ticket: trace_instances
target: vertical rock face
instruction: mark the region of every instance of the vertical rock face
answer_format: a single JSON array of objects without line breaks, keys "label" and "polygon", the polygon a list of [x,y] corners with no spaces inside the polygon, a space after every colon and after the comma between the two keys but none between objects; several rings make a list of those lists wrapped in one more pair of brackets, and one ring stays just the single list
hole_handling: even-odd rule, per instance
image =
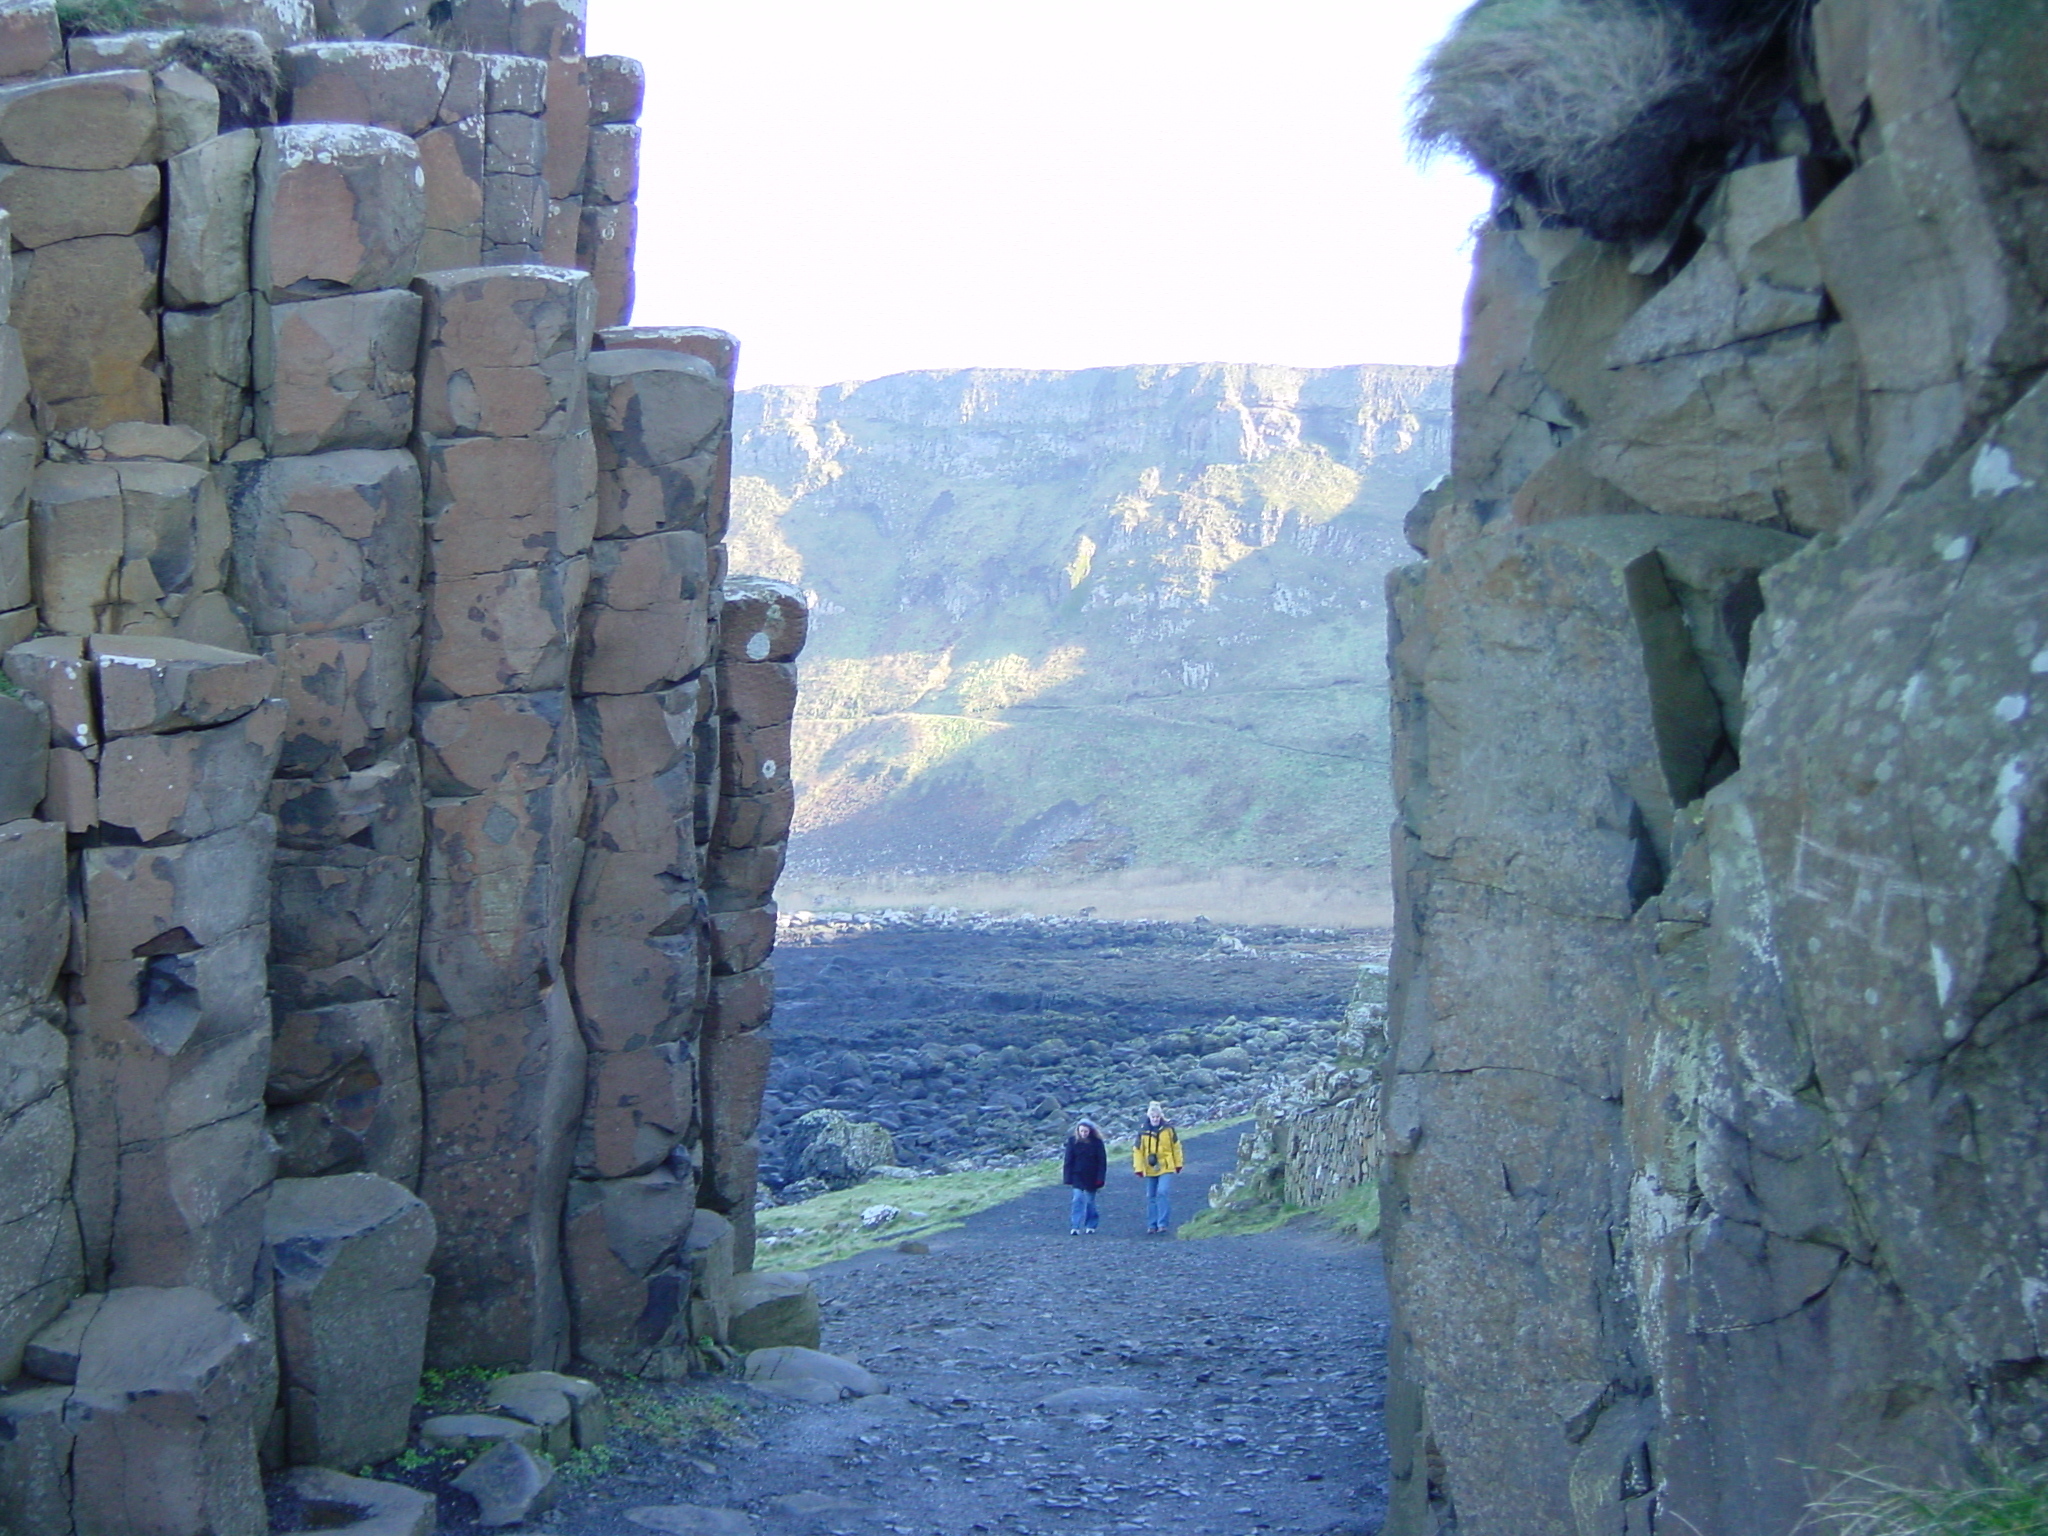
[{"label": "vertical rock face", "polygon": [[1388,1251],[1396,1312],[1393,1532],[1788,1534],[1840,1473],[1875,1466],[1908,1483],[2037,1454],[2048,1368],[2037,1298],[2048,1263],[2044,1194],[2041,777],[2048,760],[2036,685],[2048,663],[2038,592],[2048,573],[2048,404],[2038,254],[2048,230],[2024,186],[2048,139],[2038,95],[2018,83],[2041,64],[2042,8],[1820,0],[1813,10],[1815,116],[1712,191],[1683,262],[1504,217],[1481,238],[1458,388],[1453,478],[1409,520],[1424,561],[1391,578],[1399,917],[1385,1102]]},{"label": "vertical rock face", "polygon": [[[539,0],[180,0],[176,20],[250,29],[278,56],[282,98],[214,60],[164,65],[168,31],[63,41],[49,0],[0,10],[0,883],[0,1527],[18,1531],[255,1535],[265,1528],[258,1457],[353,1468],[402,1448],[423,1361],[542,1367],[582,1358],[652,1375],[688,1369],[700,1338],[722,1339],[737,1244],[719,1211],[751,1204],[749,1174],[728,1154],[713,1178],[705,1126],[744,1121],[757,1070],[726,1080],[699,1055],[712,995],[722,728],[774,730],[781,701],[721,683],[722,538],[731,419],[730,336],[626,330],[639,66],[582,57],[580,6]],[[744,962],[764,982],[773,901],[757,877]],[[621,351],[592,356],[600,317]]]}]

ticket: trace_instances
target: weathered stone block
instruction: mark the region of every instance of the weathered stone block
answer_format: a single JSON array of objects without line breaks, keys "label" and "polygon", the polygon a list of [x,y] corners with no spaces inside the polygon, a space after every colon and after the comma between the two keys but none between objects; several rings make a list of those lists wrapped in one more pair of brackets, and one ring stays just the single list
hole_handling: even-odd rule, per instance
[{"label": "weathered stone block", "polygon": [[284,705],[271,698],[233,721],[206,729],[120,737],[106,744],[99,760],[96,819],[104,825],[126,832],[145,844],[169,840],[188,841],[244,823],[263,809],[269,777],[275,766],[284,725]]},{"label": "weathered stone block", "polygon": [[760,794],[719,796],[717,804],[712,841],[723,849],[740,850],[761,848],[786,842],[792,824],[795,798],[787,783]]},{"label": "weathered stone block", "polygon": [[158,121],[153,84],[148,74],[135,69],[78,75],[0,89],[0,156],[15,164],[73,170],[109,170],[157,160]]},{"label": "weathered stone block", "polygon": [[736,661],[794,661],[807,636],[808,610],[801,595],[792,585],[757,577],[731,580],[724,586],[720,657]]},{"label": "weathered stone block", "polygon": [[389,130],[358,125],[302,124],[261,130],[252,243],[252,279],[256,291],[274,302],[406,285],[414,273],[424,228],[425,190],[418,151],[409,138]]},{"label": "weathered stone block", "polygon": [[249,288],[249,235],[258,142],[256,131],[245,129],[218,136],[172,157],[168,165],[169,215],[166,226],[163,290],[165,304],[194,309],[229,302]]},{"label": "weathered stone block", "polygon": [[[269,1131],[282,1148],[280,1175],[301,1178],[362,1170],[408,1185],[418,1181],[421,1101],[412,1005],[408,998],[378,998],[279,1011],[266,1091]],[[417,906],[398,920],[417,926]]]},{"label": "weathered stone block", "polygon": [[438,581],[474,578],[515,567],[542,566],[588,551],[595,521],[594,466],[588,434],[574,434],[567,439],[474,437],[422,441],[420,448],[426,474],[430,570]]},{"label": "weathered stone block", "polygon": [[220,130],[222,116],[220,91],[207,77],[180,61],[156,69],[154,74],[159,123],[159,154],[168,159],[215,138]]},{"label": "weathered stone block", "polygon": [[[34,815],[46,792],[49,768],[50,740],[50,711],[39,699],[0,694],[0,826]],[[0,998],[5,996],[6,983],[0,980]]]},{"label": "weathered stone block", "polygon": [[5,669],[8,679],[26,694],[39,700],[48,711],[51,744],[84,750],[96,746],[99,740],[97,706],[93,694],[91,664],[86,660],[82,638],[70,636],[50,636],[18,643],[5,654]]},{"label": "weathered stone block", "polygon": [[664,687],[692,674],[705,664],[710,646],[708,561],[701,534],[678,531],[596,542],[591,555],[592,584],[583,609],[576,687],[584,693],[639,693]]},{"label": "weathered stone block", "polygon": [[316,24],[314,0],[178,0],[178,17],[186,25],[213,25],[256,32],[274,52],[315,36]]},{"label": "weathered stone block", "polygon": [[256,709],[271,694],[278,675],[275,666],[259,657],[173,639],[90,636],[86,649],[96,671],[102,731],[108,736],[185,730],[223,724]]},{"label": "weathered stone block", "polygon": [[540,118],[516,112],[491,112],[486,117],[484,170],[487,175],[540,176],[547,154],[547,130]]},{"label": "weathered stone block", "polygon": [[309,454],[329,449],[403,447],[412,429],[414,373],[420,328],[420,300],[412,292],[386,290],[285,305],[260,305],[255,337],[255,366],[266,387],[256,396],[256,428],[268,452],[281,455]]},{"label": "weathered stone block", "polygon": [[540,259],[549,266],[576,267],[580,239],[582,198],[550,199],[543,233]]},{"label": "weathered stone block", "polygon": [[772,901],[760,907],[711,914],[709,921],[710,948],[715,975],[733,975],[748,971],[765,964],[773,950],[776,936],[777,908]]},{"label": "weathered stone block", "polygon": [[8,1530],[65,1532],[73,1530],[71,1459],[73,1434],[64,1417],[71,1393],[60,1387],[31,1387],[0,1396],[0,1519]]},{"label": "weathered stone block", "polygon": [[637,229],[637,205],[629,204],[593,204],[584,206],[578,246],[578,261],[591,275],[594,286],[596,324],[605,327],[624,326],[630,318],[634,299],[634,245]]},{"label": "weathered stone block", "polygon": [[[413,612],[417,606],[422,554],[421,489],[418,465],[408,452],[359,449],[255,462],[241,466],[233,487],[234,590],[258,633],[343,630]],[[284,314],[325,307],[321,301],[272,311]]]},{"label": "weathered stone block", "polygon": [[542,172],[550,198],[562,199],[576,196],[582,188],[589,151],[590,98],[583,59],[557,56],[549,61],[546,91],[545,120],[547,126],[546,149]]},{"label": "weathered stone block", "polygon": [[688,1138],[694,1111],[694,1061],[688,1047],[673,1043],[630,1051],[593,1054],[587,1104],[576,1164],[577,1177],[603,1179],[632,1177],[650,1172],[666,1164],[676,1146]]},{"label": "weathered stone block", "polygon": [[656,350],[696,357],[710,364],[716,377],[729,385],[735,376],[739,342],[730,333],[712,328],[671,326],[613,326],[599,329],[596,345],[603,350]]},{"label": "weathered stone block", "polygon": [[547,267],[513,266],[425,274],[415,285],[426,301],[419,393],[419,426],[429,436],[557,436],[580,430],[588,421],[582,374],[592,332],[592,290],[585,274]]},{"label": "weathered stone block", "polygon": [[640,695],[587,697],[577,700],[576,709],[582,751],[594,784],[627,783],[679,771],[685,782],[693,778],[689,763],[699,687],[694,681],[676,688]]},{"label": "weathered stone block", "polygon": [[423,1360],[432,1283],[425,1270],[435,1242],[435,1220],[425,1204],[400,1185],[365,1172],[318,1179],[286,1179],[273,1186],[264,1228],[276,1278],[278,1342],[289,1450],[294,1462],[358,1466],[383,1460],[405,1448]]},{"label": "weathered stone block", "polygon": [[493,173],[487,169],[483,179],[483,242],[498,264],[537,263],[544,241],[549,208],[545,182],[537,174],[517,172]]},{"label": "weathered stone block", "polygon": [[636,125],[620,124],[594,128],[590,135],[590,149],[584,189],[584,199],[606,204],[630,203],[637,198],[639,183],[640,131]]},{"label": "weathered stone block", "polygon": [[64,71],[63,41],[53,0],[8,0],[0,6],[0,80],[17,81]]},{"label": "weathered stone block", "polygon": [[484,212],[482,119],[472,118],[433,129],[418,140],[425,191],[425,228],[419,270],[429,272],[477,266],[481,259]]},{"label": "weathered stone block", "polygon": [[579,1358],[606,1369],[645,1372],[679,1343],[687,1344],[689,1275],[684,1257],[697,1218],[694,1184],[665,1169],[616,1181],[577,1180],[570,1187],[566,1226],[565,1251]]},{"label": "weathered stone block", "polygon": [[285,49],[277,61],[291,100],[290,117],[296,123],[355,123],[417,136],[436,124],[449,85],[451,69],[450,55],[441,49],[375,41],[323,41]]},{"label": "weathered stone block", "polygon": [[277,693],[286,700],[288,721],[279,772],[296,778],[332,778],[363,768],[386,756],[411,733],[418,635],[416,619],[410,614],[346,629],[308,635],[259,636],[257,646],[278,668]]},{"label": "weathered stone block", "polygon": [[252,296],[244,292],[218,308],[188,311],[166,311],[162,317],[163,350],[168,373],[167,419],[199,432],[216,458],[253,432],[250,404],[255,304]]},{"label": "weathered stone block", "polygon": [[153,165],[98,171],[70,171],[24,166],[0,166],[0,205],[10,214],[10,231],[17,246],[32,249],[89,235],[132,235],[155,221],[161,200],[161,178]]},{"label": "weathered stone block", "polygon": [[815,1288],[807,1274],[795,1271],[756,1271],[736,1277],[728,1344],[743,1353],[785,1345],[816,1351],[821,1344],[822,1319]]},{"label": "weathered stone block", "polygon": [[268,1408],[259,1392],[264,1351],[239,1318],[212,1297],[191,1288],[160,1290],[129,1288],[109,1293],[87,1327],[75,1388],[63,1414],[73,1434],[74,1515],[80,1536],[151,1530],[170,1536],[259,1536],[267,1527],[257,1459],[257,1421]]},{"label": "weathered stone block", "polygon": [[749,847],[725,847],[714,844],[706,875],[706,899],[713,913],[758,907],[768,900],[783,869],[786,849],[781,843]]},{"label": "weathered stone block", "polygon": [[721,734],[721,788],[730,796],[761,796],[785,791],[788,783],[792,728],[788,721],[773,725],[758,726],[733,714],[726,713]]},{"label": "weathered stone block", "polygon": [[406,859],[417,858],[422,848],[421,789],[416,750],[409,741],[400,743],[390,757],[343,777],[324,781],[280,780],[271,786],[270,810],[277,820],[279,847],[312,852],[346,848]]},{"label": "weathered stone block", "polygon": [[157,296],[155,240],[151,237],[93,236],[50,247],[17,262],[18,274],[12,316],[48,428],[55,430],[99,426],[122,420],[163,420],[162,385],[152,368],[159,350],[153,311]]},{"label": "weathered stone block", "polygon": [[540,1002],[510,1014],[464,1018],[428,1011],[419,1020],[428,1130],[420,1192],[435,1212],[441,1235],[432,1266],[436,1280],[429,1360],[447,1364],[557,1365],[566,1358],[569,1343],[559,1246],[574,1126],[584,1095],[584,1050],[563,990],[551,987]]},{"label": "weathered stone block", "polygon": [[421,30],[427,23],[431,0],[316,0],[315,12],[321,37],[351,40],[373,40],[387,39]]},{"label": "weathered stone block", "polygon": [[682,528],[704,531],[710,481],[716,464],[711,452],[726,430],[731,408],[730,387],[710,376],[706,365],[697,359],[645,350],[593,353],[589,368],[592,427],[597,441],[600,470],[599,536],[612,537]]},{"label": "weathered stone block", "polygon": [[636,122],[640,115],[645,89],[645,71],[638,60],[616,55],[600,55],[586,59],[586,76],[591,102],[591,120],[594,125],[622,124]]},{"label": "weathered stone block", "polygon": [[490,55],[485,59],[488,109],[492,113],[515,112],[538,116],[545,108],[548,73],[546,60],[499,52]]},{"label": "weathered stone block", "polygon": [[421,693],[424,698],[458,698],[559,688],[567,682],[571,645],[588,578],[588,561],[581,557],[538,568],[517,568],[469,578],[434,582],[427,589]]}]

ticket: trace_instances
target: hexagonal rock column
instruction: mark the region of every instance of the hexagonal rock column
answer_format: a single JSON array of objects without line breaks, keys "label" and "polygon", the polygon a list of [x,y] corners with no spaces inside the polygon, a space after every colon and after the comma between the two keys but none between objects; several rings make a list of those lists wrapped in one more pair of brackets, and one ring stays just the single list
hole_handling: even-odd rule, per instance
[{"label": "hexagonal rock column", "polygon": [[580,201],[577,262],[591,272],[598,291],[599,325],[620,326],[630,317],[633,304],[633,257],[637,227],[640,133],[637,123],[644,94],[644,73],[636,60],[604,55],[586,61],[591,123],[587,161]]},{"label": "hexagonal rock column", "polygon": [[8,672],[18,685],[41,696],[64,733],[79,744],[65,815],[89,839],[80,857],[82,936],[72,1014],[78,1189],[88,1274],[95,1284],[195,1285],[238,1307],[256,1298],[263,1198],[272,1177],[260,1097],[270,1046],[270,1008],[265,977],[273,823],[262,807],[283,724],[283,704],[271,696],[276,668],[262,658],[174,640],[94,636],[30,642],[8,654]]},{"label": "hexagonal rock column", "polygon": [[[0,430],[0,650],[29,637],[37,626],[30,554],[29,485],[41,452],[40,440],[27,431]],[[0,420],[16,422],[28,401],[29,381],[18,332],[7,322],[14,287],[9,216],[0,210]],[[6,18],[0,14],[0,55],[6,47]]]},{"label": "hexagonal rock column", "polygon": [[717,668],[720,753],[719,798],[706,881],[714,977],[701,1048],[700,1093],[706,1131],[703,1202],[734,1221],[740,1267],[750,1266],[753,1247],[752,1209],[758,1166],[757,1129],[770,1052],[773,970],[765,963],[774,939],[773,887],[781,870],[793,806],[788,756],[796,688],[794,662],[807,634],[808,612],[801,595],[785,583],[745,577],[725,585]]},{"label": "hexagonal rock column", "polygon": [[[82,1255],[70,1187],[74,1134],[68,1081],[69,1051],[55,989],[69,939],[64,827],[22,817],[19,799],[0,786],[0,867],[0,1167],[10,1171],[0,1186],[0,1381],[17,1374],[28,1338],[60,1312],[82,1286]],[[46,759],[47,712],[0,695],[0,753],[42,767]]]},{"label": "hexagonal rock column", "polygon": [[668,1330],[683,1322],[681,1252],[694,1208],[694,1049],[700,1013],[702,956],[693,743],[708,691],[700,680],[712,643],[708,473],[693,478],[681,465],[704,464],[730,422],[731,390],[696,359],[647,351],[599,353],[589,360],[590,403],[600,466],[598,532],[577,660],[577,714],[592,785],[586,859],[571,922],[570,978],[592,1061],[568,1225],[569,1271],[579,1356],[598,1364],[646,1373],[687,1363]]},{"label": "hexagonal rock column", "polygon": [[21,246],[13,312],[46,431],[101,426],[120,421],[163,421],[164,405],[158,362],[158,171],[160,133],[155,85],[147,72],[115,69],[0,89],[0,205],[14,211],[14,241]]},{"label": "hexagonal rock column", "polygon": [[419,1021],[428,1131],[421,1189],[441,1227],[430,1358],[448,1363],[562,1364],[569,1345],[560,1251],[561,1215],[584,1085],[584,1050],[563,974],[563,942],[582,849],[579,833],[586,791],[567,691],[570,656],[588,574],[596,485],[583,373],[591,336],[591,288],[585,274],[547,267],[511,266],[424,274],[415,285],[425,298],[417,447],[427,483],[428,576],[417,716],[427,793],[426,895]]},{"label": "hexagonal rock column", "polygon": [[[234,466],[233,517],[237,596],[283,675],[290,720],[272,804],[279,818],[280,850],[274,875],[271,981],[280,1010],[266,1098],[283,1175],[302,1178],[363,1168],[410,1186],[419,1177],[420,1095],[414,1028],[423,814],[411,698],[418,651],[423,501],[418,465],[408,452],[422,302],[408,289],[425,224],[421,166],[409,137],[377,124],[300,124],[263,131],[256,171],[253,428],[270,457]],[[301,239],[300,218],[313,220],[339,248],[328,254]]]},{"label": "hexagonal rock column", "polygon": [[258,1427],[269,1414],[268,1349],[239,1317],[210,1294],[193,1288],[123,1288],[80,1304],[65,1321],[73,1325],[61,1368],[66,1384],[0,1396],[0,1515],[12,1530],[119,1536],[145,1531],[165,1536],[260,1536],[267,1529],[257,1457]]},{"label": "hexagonal rock column", "polygon": [[436,1238],[433,1218],[425,1204],[401,1186],[372,1174],[356,1173],[323,1178],[280,1180],[272,1191],[265,1227],[275,1275],[279,1355],[289,1455],[294,1464],[354,1467],[384,1460],[405,1448],[424,1353],[432,1282],[425,1269]]}]

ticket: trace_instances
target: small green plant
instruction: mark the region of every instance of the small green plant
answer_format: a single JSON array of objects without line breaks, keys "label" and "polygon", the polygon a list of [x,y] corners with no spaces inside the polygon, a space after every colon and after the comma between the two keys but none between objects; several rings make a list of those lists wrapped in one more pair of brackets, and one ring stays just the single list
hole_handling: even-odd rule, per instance
[{"label": "small green plant", "polygon": [[610,1404],[614,1428],[624,1433],[636,1434],[665,1447],[678,1447],[716,1437],[730,1437],[744,1429],[745,1412],[730,1398],[718,1392],[687,1387],[639,1385],[618,1393]]},{"label": "small green plant", "polygon": [[612,1474],[624,1465],[626,1458],[617,1448],[607,1443],[575,1450],[559,1462],[558,1474],[569,1483],[595,1482]]},{"label": "small green plant", "polygon": [[[449,1448],[425,1449],[409,1446],[398,1454],[393,1463],[402,1471],[411,1472],[434,1466],[452,1457],[455,1453]],[[360,1475],[373,1476],[373,1470],[366,1470]]]},{"label": "small green plant", "polygon": [[1967,1486],[1910,1486],[1873,1470],[1846,1475],[1833,1491],[1813,1504],[1798,1530],[1816,1536],[1987,1536],[2048,1536],[2048,1468],[2015,1469],[1999,1467],[1984,1481]]},{"label": "small green plant", "polygon": [[462,1411],[479,1405],[485,1388],[490,1382],[509,1373],[501,1368],[459,1367],[445,1370],[429,1369],[422,1372],[417,1400],[419,1404],[437,1413]]},{"label": "small green plant", "polygon": [[88,35],[106,35],[144,29],[151,20],[151,7],[143,0],[57,0],[56,13],[61,33],[66,38]]}]

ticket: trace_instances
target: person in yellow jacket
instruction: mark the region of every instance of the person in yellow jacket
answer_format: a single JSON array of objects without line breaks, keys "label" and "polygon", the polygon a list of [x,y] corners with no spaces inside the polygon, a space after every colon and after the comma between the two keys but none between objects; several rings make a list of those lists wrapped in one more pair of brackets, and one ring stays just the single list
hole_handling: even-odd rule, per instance
[{"label": "person in yellow jacket", "polygon": [[1148,1107],[1146,1124],[1135,1140],[1133,1151],[1133,1172],[1146,1181],[1148,1233],[1166,1233],[1170,1224],[1170,1195],[1173,1176],[1183,1168],[1183,1157],[1179,1138],[1162,1105],[1155,1100]]}]

